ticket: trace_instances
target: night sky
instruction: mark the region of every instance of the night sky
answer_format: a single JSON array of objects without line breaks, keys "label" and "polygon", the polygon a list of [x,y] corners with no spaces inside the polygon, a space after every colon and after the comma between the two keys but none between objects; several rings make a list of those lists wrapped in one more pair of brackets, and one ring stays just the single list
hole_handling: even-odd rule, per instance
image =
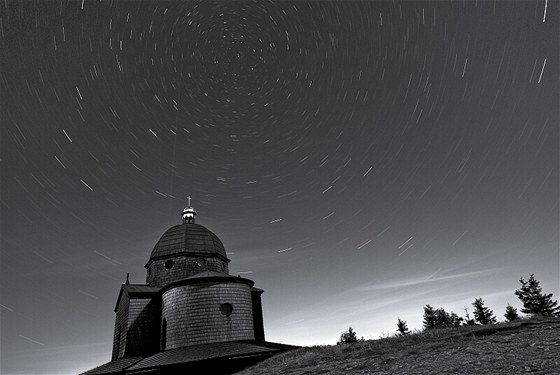
[{"label": "night sky", "polygon": [[1,223],[1,374],[67,374],[86,370],[110,360],[116,297],[128,271],[132,283],[145,283],[145,264],[154,245],[166,229],[177,223],[190,195],[200,223],[221,237],[231,260],[230,272],[253,279],[262,290],[266,340],[302,345],[333,344],[350,324],[361,337],[372,338],[395,331],[398,316],[412,328],[421,328],[422,306],[428,304],[461,314],[480,296],[500,319],[507,303],[521,307],[514,294],[519,278],[534,273],[546,292],[559,296],[559,2],[555,0],[505,1],[222,1],[3,1],[0,5]]}]

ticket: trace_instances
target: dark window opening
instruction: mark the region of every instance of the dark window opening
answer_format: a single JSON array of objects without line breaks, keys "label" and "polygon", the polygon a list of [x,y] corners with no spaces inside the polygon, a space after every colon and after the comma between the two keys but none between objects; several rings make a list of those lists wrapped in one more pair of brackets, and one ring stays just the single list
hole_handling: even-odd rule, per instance
[{"label": "dark window opening", "polygon": [[225,303],[220,305],[220,312],[225,316],[229,316],[231,315],[233,310],[233,306],[229,303]]},{"label": "dark window opening", "polygon": [[198,267],[203,268],[205,267],[206,261],[204,258],[198,258],[195,262]]},{"label": "dark window opening", "polygon": [[170,269],[172,268],[174,263],[173,260],[167,260],[165,263],[165,267],[166,269]]}]

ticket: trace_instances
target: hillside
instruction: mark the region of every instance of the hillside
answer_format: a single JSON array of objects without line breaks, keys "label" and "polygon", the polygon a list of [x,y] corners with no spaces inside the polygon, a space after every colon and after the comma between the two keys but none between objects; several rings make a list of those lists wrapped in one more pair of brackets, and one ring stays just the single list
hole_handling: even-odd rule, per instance
[{"label": "hillside", "polygon": [[302,348],[278,355],[240,372],[236,375],[276,374],[289,375],[312,374],[514,374],[560,374],[560,319],[548,319],[546,320],[525,320],[513,323],[439,330],[415,334],[404,337],[393,337],[340,346],[319,346]]}]

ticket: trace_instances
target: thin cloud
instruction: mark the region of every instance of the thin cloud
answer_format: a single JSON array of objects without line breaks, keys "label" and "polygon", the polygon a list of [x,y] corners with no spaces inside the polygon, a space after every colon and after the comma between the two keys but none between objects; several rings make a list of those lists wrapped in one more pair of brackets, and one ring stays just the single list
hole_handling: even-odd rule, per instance
[{"label": "thin cloud", "polygon": [[392,289],[415,286],[420,285],[431,283],[435,283],[443,281],[460,279],[471,278],[482,275],[490,274],[495,273],[498,269],[488,269],[486,270],[476,271],[438,277],[430,276],[423,278],[408,279],[404,280],[387,283],[365,285],[355,288],[357,290],[364,291],[368,291]]}]

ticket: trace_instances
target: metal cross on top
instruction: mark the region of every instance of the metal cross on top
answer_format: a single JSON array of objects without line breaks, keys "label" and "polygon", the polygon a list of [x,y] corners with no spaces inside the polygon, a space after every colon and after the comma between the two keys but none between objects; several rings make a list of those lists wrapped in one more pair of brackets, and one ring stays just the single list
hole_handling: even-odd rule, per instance
[{"label": "metal cross on top", "polygon": [[187,207],[184,208],[181,215],[183,219],[183,223],[194,223],[196,212],[191,206],[191,198],[189,195],[187,198]]}]

